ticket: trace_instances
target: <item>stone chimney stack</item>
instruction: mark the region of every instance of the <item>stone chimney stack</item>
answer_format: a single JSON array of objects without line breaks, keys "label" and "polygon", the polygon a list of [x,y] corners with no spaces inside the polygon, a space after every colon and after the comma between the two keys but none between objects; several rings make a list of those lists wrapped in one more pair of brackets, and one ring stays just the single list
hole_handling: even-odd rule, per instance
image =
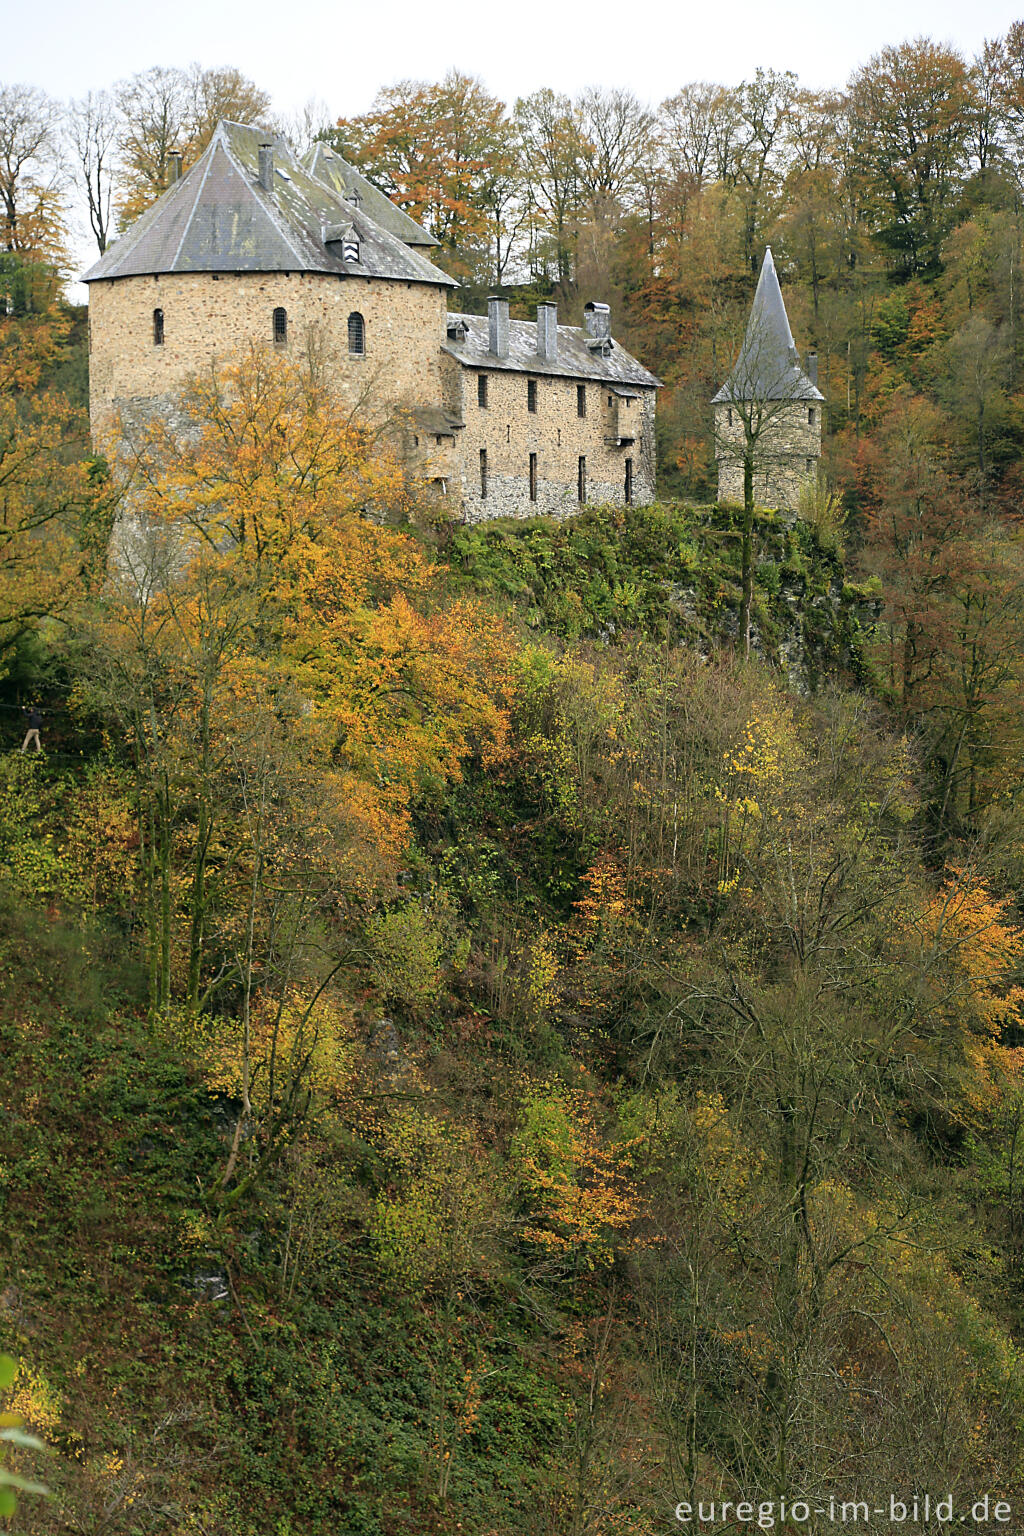
[{"label": "stone chimney stack", "polygon": [[537,354],[540,359],[552,363],[556,362],[558,353],[557,320],[557,305],[553,302],[547,301],[537,305]]},{"label": "stone chimney stack", "polygon": [[584,328],[588,340],[604,341],[610,339],[611,333],[611,317],[610,308],[607,304],[595,301],[589,301],[584,308]]},{"label": "stone chimney stack", "polygon": [[177,149],[173,149],[169,151],[169,185],[172,185],[182,178],[183,151]]},{"label": "stone chimney stack", "polygon": [[807,377],[816,388],[818,384],[818,360],[816,351],[807,353],[805,373]]},{"label": "stone chimney stack", "polygon": [[509,300],[496,296],[490,296],[488,300],[488,318],[489,352],[499,358],[507,358],[509,351]]},{"label": "stone chimney stack", "polygon": [[261,187],[268,192],[274,192],[274,146],[270,143],[259,144],[258,153],[258,182]]}]

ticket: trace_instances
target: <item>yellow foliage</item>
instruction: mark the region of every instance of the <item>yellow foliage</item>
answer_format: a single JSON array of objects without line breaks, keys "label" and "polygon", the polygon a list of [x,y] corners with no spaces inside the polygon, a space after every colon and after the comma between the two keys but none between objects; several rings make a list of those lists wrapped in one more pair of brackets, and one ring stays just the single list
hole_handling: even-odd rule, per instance
[{"label": "yellow foliage", "polygon": [[612,1262],[616,1251],[639,1245],[634,1229],[644,1212],[642,1197],[629,1175],[629,1143],[603,1145],[597,1126],[595,1107],[585,1093],[554,1080],[529,1085],[523,1098],[510,1151],[525,1219],[525,1238],[554,1254],[580,1253],[589,1267]]},{"label": "yellow foliage", "polygon": [[2,1404],[4,1413],[11,1414],[41,1435],[51,1437],[59,1429],[61,1421],[61,1405],[59,1397],[40,1371],[21,1362],[13,1385],[3,1396]]}]

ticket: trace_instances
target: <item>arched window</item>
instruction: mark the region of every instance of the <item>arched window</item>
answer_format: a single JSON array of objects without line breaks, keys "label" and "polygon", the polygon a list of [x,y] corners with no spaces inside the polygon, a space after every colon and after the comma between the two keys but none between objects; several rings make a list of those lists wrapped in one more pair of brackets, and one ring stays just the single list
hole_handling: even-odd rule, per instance
[{"label": "arched window", "polygon": [[349,353],[355,355],[363,355],[365,351],[365,328],[363,316],[358,312],[352,312],[348,318],[348,345]]},{"label": "arched window", "polygon": [[164,314],[162,309],[156,308],[153,312],[153,345],[160,346],[164,344]]},{"label": "arched window", "polygon": [[285,308],[279,307],[273,310],[273,339],[276,345],[284,345],[287,341],[287,313]]}]

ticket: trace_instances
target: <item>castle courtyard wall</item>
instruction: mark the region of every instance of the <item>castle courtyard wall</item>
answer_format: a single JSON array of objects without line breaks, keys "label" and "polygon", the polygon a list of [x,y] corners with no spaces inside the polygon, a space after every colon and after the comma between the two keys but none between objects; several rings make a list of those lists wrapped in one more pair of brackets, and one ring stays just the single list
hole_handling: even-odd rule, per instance
[{"label": "castle courtyard wall", "polygon": [[[636,400],[624,400],[619,386],[565,376],[536,375],[536,411],[529,411],[529,374],[521,371],[470,367],[446,356],[445,405],[465,423],[458,435],[455,453],[463,516],[469,524],[497,517],[568,516],[579,509],[578,482],[579,458],[586,458],[585,503],[625,503],[626,459],[632,460],[632,500],[636,505],[652,502],[655,493],[654,388],[635,387]],[[530,497],[530,454],[536,454],[536,500]],[[478,377],[486,376],[487,406],[479,405]],[[578,385],[586,390],[586,416],[578,415]],[[480,451],[487,453],[486,493],[482,481]],[[632,436],[633,442],[618,446],[618,436]]]}]

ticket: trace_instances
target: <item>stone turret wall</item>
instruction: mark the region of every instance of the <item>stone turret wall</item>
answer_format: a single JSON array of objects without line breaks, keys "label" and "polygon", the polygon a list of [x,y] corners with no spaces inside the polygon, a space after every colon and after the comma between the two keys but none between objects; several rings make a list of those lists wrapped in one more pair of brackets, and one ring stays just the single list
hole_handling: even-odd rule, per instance
[{"label": "stone turret wall", "polygon": [[[822,402],[800,400],[767,404],[768,416],[754,450],[754,495],[756,503],[771,508],[796,511],[802,487],[816,481],[821,453]],[[715,406],[715,435],[719,501],[742,503],[744,492],[743,452],[744,430],[741,407],[719,404]]]}]

